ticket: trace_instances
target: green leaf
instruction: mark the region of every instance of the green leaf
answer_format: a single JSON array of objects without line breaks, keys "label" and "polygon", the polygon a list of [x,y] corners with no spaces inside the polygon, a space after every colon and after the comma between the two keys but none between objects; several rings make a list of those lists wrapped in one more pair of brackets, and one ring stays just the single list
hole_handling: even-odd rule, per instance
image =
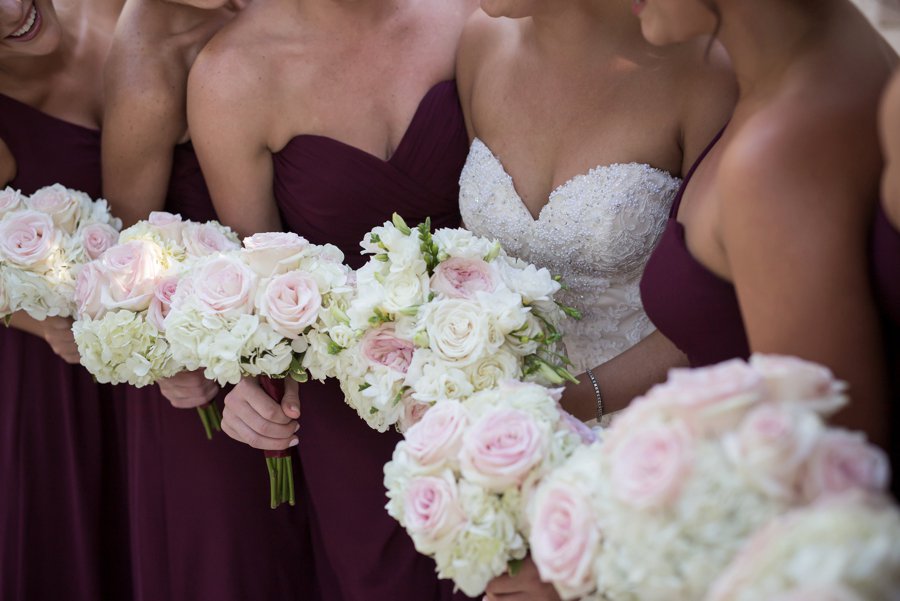
[{"label": "green leaf", "polygon": [[508,566],[508,572],[509,576],[513,577],[517,575],[521,570],[524,564],[524,559],[514,559],[509,561]]}]

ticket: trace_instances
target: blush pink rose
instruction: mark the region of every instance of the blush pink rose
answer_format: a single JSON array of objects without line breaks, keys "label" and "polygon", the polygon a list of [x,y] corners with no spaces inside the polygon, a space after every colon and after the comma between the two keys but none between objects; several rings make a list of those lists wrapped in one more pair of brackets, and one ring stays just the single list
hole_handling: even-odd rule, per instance
[{"label": "blush pink rose", "polygon": [[456,457],[461,447],[463,436],[469,424],[468,412],[460,402],[455,400],[443,400],[427,411],[420,421],[409,429],[405,435],[405,448],[408,453],[419,465],[430,468],[455,463]]},{"label": "blush pink rose", "polygon": [[464,477],[492,492],[499,492],[522,484],[534,468],[540,464],[547,451],[549,436],[545,429],[529,414],[521,410],[502,408],[484,415],[465,432],[460,455],[461,470]]},{"label": "blush pink rose", "polygon": [[156,244],[143,240],[135,240],[109,248],[100,258],[99,264],[108,285],[103,287],[102,302],[106,310],[125,309],[132,311],[141,311],[147,309],[158,282],[165,274],[165,268],[162,261],[162,252]]},{"label": "blush pink rose", "polygon": [[205,309],[212,313],[228,316],[235,316],[252,312],[254,297],[257,284],[257,276],[244,262],[233,256],[225,255],[211,259],[198,268],[191,278],[194,296]]},{"label": "blush pink rose", "polygon": [[405,374],[408,372],[415,350],[415,345],[411,341],[400,338],[395,334],[394,324],[387,323],[366,332],[361,341],[361,350],[364,357],[373,364],[385,366],[394,371]]},{"label": "blush pink rose", "polygon": [[106,224],[100,223],[96,223],[84,227],[82,231],[82,242],[86,252],[90,259],[97,259],[108,249],[115,245],[118,240],[119,234],[116,229]]},{"label": "blush pink rose", "polygon": [[560,409],[561,426],[574,434],[578,435],[583,444],[588,445],[595,443],[597,439],[596,433],[583,422],[564,410]]},{"label": "blush pink rose", "polygon": [[469,299],[474,298],[477,292],[492,292],[497,288],[490,265],[482,260],[453,257],[437,265],[431,280],[431,289],[435,292],[451,298],[462,298]]},{"label": "blush pink rose", "polygon": [[778,403],[801,403],[824,415],[830,415],[846,403],[846,383],[835,379],[831,371],[824,366],[794,357],[756,354],[751,357],[750,364],[765,380],[767,400]]},{"label": "blush pink rose", "polygon": [[264,316],[275,331],[287,338],[296,339],[311,325],[316,321],[322,300],[315,280],[304,272],[294,271],[272,277],[258,300],[260,314]]},{"label": "blush pink rose", "polygon": [[543,581],[553,583],[565,598],[580,597],[589,593],[597,585],[592,567],[599,550],[600,533],[588,499],[580,491],[574,490],[568,485],[559,483],[542,490],[537,497],[530,539],[530,552]]},{"label": "blush pink rose", "polygon": [[453,536],[465,522],[465,516],[460,505],[455,482],[451,474],[445,474],[444,477],[423,477],[410,480],[404,493],[404,521],[407,529],[414,540],[419,551],[425,553],[430,553],[445,544],[449,544]]},{"label": "blush pink rose", "polygon": [[631,431],[615,449],[610,458],[611,466],[611,483],[616,497],[625,504],[641,509],[666,506],[673,502],[679,494],[682,481],[690,472],[691,448],[691,437],[686,429],[677,425],[654,424]]},{"label": "blush pink rose", "polygon": [[879,448],[866,442],[865,438],[861,433],[835,429],[826,432],[819,440],[807,464],[802,486],[803,493],[807,501],[813,501],[855,490],[880,492],[886,490],[890,477],[889,462],[885,453]]},{"label": "blush pink rose", "polygon": [[58,248],[62,241],[63,234],[54,224],[50,216],[42,212],[31,210],[23,210],[5,216],[0,222],[0,257],[14,265],[25,268],[36,268],[41,267],[54,251]]},{"label": "blush pink rose", "polygon": [[743,472],[766,493],[774,497],[792,500],[799,492],[801,470],[822,436],[824,430],[820,419],[810,412],[793,410],[779,405],[763,405],[750,412],[735,433],[725,436],[725,447],[734,464],[740,466]]},{"label": "blush pink rose", "polygon": [[186,225],[180,214],[174,214],[162,211],[155,211],[150,213],[147,222],[158,230],[161,236],[181,245],[184,230]]},{"label": "blush pink rose", "polygon": [[147,315],[147,321],[157,329],[161,333],[165,333],[165,319],[169,313],[171,308],[172,300],[177,290],[180,279],[178,276],[170,276],[159,281],[154,291],[154,295],[150,302]]},{"label": "blush pink rose", "polygon": [[55,184],[40,189],[30,196],[27,204],[31,209],[45,213],[51,217],[55,225],[70,234],[74,233],[81,213],[81,201],[78,193],[71,191],[59,184]]},{"label": "blush pink rose", "polygon": [[402,400],[403,404],[403,412],[399,419],[398,424],[399,430],[405,433],[413,426],[420,422],[423,417],[432,406],[432,404],[418,401],[412,398],[410,393],[407,393]]},{"label": "blush pink rose", "polygon": [[23,197],[19,191],[7,186],[4,190],[0,191],[0,217],[1,217],[10,212],[19,209],[22,205],[22,201]]},{"label": "blush pink rose", "polygon": [[194,257],[200,257],[239,249],[240,245],[234,240],[230,239],[223,231],[222,227],[214,223],[187,223],[183,233],[183,242],[188,254]]},{"label": "blush pink rose", "polygon": [[103,289],[106,284],[103,274],[97,263],[91,261],[82,267],[77,276],[74,291],[74,300],[76,307],[76,313],[80,318],[87,317],[94,319],[100,318],[105,311],[101,301]]},{"label": "blush pink rose", "polygon": [[255,271],[262,276],[268,276],[296,269],[296,263],[301,253],[309,246],[309,242],[304,238],[294,233],[286,232],[268,232],[260,233],[244,239],[244,245],[243,258],[251,267]]}]

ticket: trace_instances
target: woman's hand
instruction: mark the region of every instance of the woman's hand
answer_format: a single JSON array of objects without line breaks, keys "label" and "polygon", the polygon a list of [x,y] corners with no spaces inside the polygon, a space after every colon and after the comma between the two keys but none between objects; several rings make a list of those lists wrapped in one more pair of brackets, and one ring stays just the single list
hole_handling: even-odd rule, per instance
[{"label": "woman's hand", "polygon": [[243,378],[239,384],[226,396],[222,424],[223,431],[234,439],[258,449],[267,450],[284,450],[298,444],[298,439],[295,435],[299,427],[297,420],[300,416],[299,385],[290,378],[285,378],[285,391],[281,404],[275,401],[264,392],[255,378]]},{"label": "woman's hand", "polygon": [[54,317],[48,317],[41,322],[40,332],[42,336],[54,352],[65,361],[70,364],[76,365],[80,363],[80,355],[74,339],[74,335],[72,331],[72,319],[68,318]]},{"label": "woman's hand", "polygon": [[483,601],[560,601],[560,598],[552,585],[541,581],[537,568],[529,556],[524,561],[522,566],[515,576],[503,575],[496,578],[489,583]]},{"label": "woman's hand", "polygon": [[195,408],[206,404],[213,400],[218,393],[219,387],[217,383],[207,379],[203,376],[201,371],[184,371],[172,377],[159,380],[158,384],[162,394],[174,407],[184,409]]}]

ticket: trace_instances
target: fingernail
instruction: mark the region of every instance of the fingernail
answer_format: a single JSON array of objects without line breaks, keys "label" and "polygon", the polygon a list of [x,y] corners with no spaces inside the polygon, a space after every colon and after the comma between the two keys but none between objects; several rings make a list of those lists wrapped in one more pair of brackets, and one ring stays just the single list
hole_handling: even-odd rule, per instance
[{"label": "fingernail", "polygon": [[299,443],[299,439],[297,438],[293,438],[290,443],[289,446],[289,447],[293,447],[298,445]]},{"label": "fingernail", "polygon": [[299,429],[299,423],[296,423],[295,425],[294,432],[296,433]]}]

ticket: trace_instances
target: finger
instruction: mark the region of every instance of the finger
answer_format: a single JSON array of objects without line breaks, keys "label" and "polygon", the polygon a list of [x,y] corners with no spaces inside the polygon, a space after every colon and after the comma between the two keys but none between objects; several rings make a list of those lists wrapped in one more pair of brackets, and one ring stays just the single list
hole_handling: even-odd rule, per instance
[{"label": "finger", "polygon": [[[279,405],[266,396],[266,402],[270,407],[267,414],[271,415],[274,410],[285,418],[285,424],[273,421],[260,414],[258,410],[243,397],[237,396],[232,392],[225,399],[226,410],[228,409],[245,424],[251,428],[254,432],[270,438],[279,439],[288,439],[298,429],[298,424],[284,415]],[[266,411],[266,405],[262,409]]]},{"label": "finger", "polygon": [[299,394],[299,383],[289,377],[285,379],[284,394],[281,403],[281,407],[284,413],[289,417],[295,419],[299,418],[301,412]]},{"label": "finger", "polygon": [[244,379],[228,396],[241,397],[259,416],[268,421],[278,424],[288,424],[294,420],[284,412],[280,404],[272,399],[259,385],[255,379]]},{"label": "finger", "polygon": [[226,407],[223,413],[223,429],[229,436],[254,448],[265,450],[284,450],[299,443],[297,437],[280,438],[274,438],[262,435],[256,432]]}]

